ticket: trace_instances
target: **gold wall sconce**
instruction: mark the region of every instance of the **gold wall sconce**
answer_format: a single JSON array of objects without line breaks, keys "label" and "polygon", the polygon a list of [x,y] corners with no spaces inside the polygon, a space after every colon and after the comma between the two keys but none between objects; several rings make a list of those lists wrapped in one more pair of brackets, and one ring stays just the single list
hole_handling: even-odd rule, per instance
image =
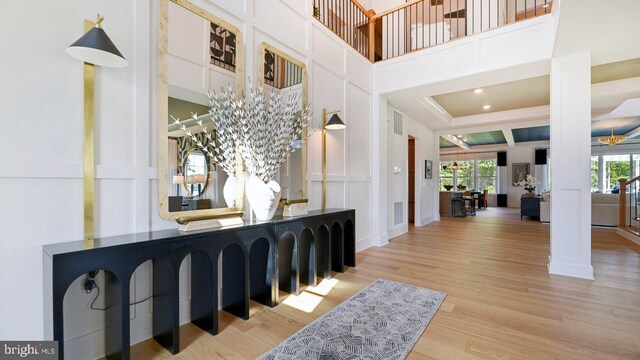
[{"label": "gold wall sconce", "polygon": [[95,65],[107,67],[125,67],[129,65],[128,61],[121,54],[102,28],[101,23],[105,19],[98,14],[96,24],[89,20],[85,20],[85,34],[66,49],[67,53],[73,57],[84,62],[84,129],[83,152],[83,191],[84,213],[84,240],[90,240],[94,239],[94,187],[95,181],[94,138],[94,99],[95,77]]},{"label": "gold wall sconce", "polygon": [[[326,108],[323,108],[322,117],[323,124],[322,133],[322,210],[326,210],[326,179],[327,175],[326,166],[327,161],[326,146],[326,136],[327,130],[342,130],[346,128],[346,125],[338,115],[340,110],[333,111],[331,112],[327,112]],[[332,115],[330,119],[327,121],[327,115]]]}]

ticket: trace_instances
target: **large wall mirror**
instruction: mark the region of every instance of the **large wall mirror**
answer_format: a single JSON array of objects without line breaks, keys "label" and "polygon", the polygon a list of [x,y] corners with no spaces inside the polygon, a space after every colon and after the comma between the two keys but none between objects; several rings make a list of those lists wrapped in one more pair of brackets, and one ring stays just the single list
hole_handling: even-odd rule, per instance
[{"label": "large wall mirror", "polygon": [[[240,214],[243,205],[242,166],[240,158],[236,156],[236,169],[237,189],[236,204],[228,204],[223,196],[223,188],[228,176],[215,161],[197,146],[198,142],[206,147],[216,146],[216,138],[211,121],[208,116],[209,104],[208,92],[213,92],[231,86],[234,90],[243,89],[244,65],[242,36],[238,28],[186,0],[159,0],[159,45],[158,62],[159,166],[159,204],[161,217],[167,219]],[[175,117],[187,130],[174,122]],[[195,138],[188,136],[187,132],[191,133]],[[199,123],[200,119],[206,130]]]},{"label": "large wall mirror", "polygon": [[[285,96],[300,94],[299,113],[307,106],[307,71],[304,63],[266,43],[262,43],[259,50],[258,79],[266,94],[280,93]],[[289,200],[307,199],[306,163],[307,153],[306,142],[300,141],[293,144],[297,149],[281,167],[276,179],[282,188],[282,198]],[[306,128],[301,135],[301,140],[307,136]]]}]

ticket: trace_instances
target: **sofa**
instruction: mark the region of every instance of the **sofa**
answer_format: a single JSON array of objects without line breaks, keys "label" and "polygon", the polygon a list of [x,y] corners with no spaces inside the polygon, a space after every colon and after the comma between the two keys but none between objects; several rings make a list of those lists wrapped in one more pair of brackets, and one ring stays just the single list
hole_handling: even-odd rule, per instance
[{"label": "sofa", "polygon": [[[591,225],[600,226],[618,226],[619,218],[619,195],[617,194],[591,193]],[[540,204],[540,222],[550,223],[550,206],[551,200],[549,192],[543,192]],[[629,196],[627,193],[627,204],[629,204]]]}]

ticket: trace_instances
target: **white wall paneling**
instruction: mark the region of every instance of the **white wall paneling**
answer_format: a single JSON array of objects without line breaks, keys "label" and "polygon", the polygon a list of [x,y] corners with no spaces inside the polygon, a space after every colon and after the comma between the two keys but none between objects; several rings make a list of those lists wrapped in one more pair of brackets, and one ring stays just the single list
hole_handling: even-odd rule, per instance
[{"label": "white wall paneling", "polygon": [[[82,239],[82,64],[65,53],[64,49],[82,35],[84,18],[92,19],[98,12],[105,16],[104,29],[132,65],[123,69],[98,68],[96,79],[96,237],[177,227],[176,223],[160,220],[157,208],[157,136],[155,88],[157,2],[115,0],[111,2],[62,0],[54,3],[8,5],[2,12],[10,15],[1,39],[10,49],[25,55],[17,58],[8,52],[0,54],[3,65],[0,76],[12,89],[11,95],[0,98],[0,107],[14,119],[2,126],[9,135],[0,145],[0,203],[12,205],[3,207],[0,234],[5,249],[0,256],[0,272],[14,275],[1,277],[0,287],[13,290],[0,297],[1,338],[7,340],[42,339],[43,326],[42,245]],[[329,133],[329,163],[328,205],[335,207],[351,207],[357,210],[358,250],[370,246],[372,236],[371,131],[371,64],[312,17],[307,2],[284,0],[196,0],[192,2],[243,29],[247,75],[256,78],[258,43],[266,41],[306,63],[309,71],[309,99],[313,104],[314,124],[319,127],[321,108],[338,109],[348,126],[345,131]],[[67,345],[79,359],[102,357],[103,315],[87,308],[95,293],[87,295],[74,284],[64,300],[73,305],[69,333],[73,335]],[[315,134],[309,143],[309,192],[311,208],[320,208],[320,138]],[[150,303],[144,302],[133,307],[131,326],[133,343],[150,337]],[[132,281],[132,301],[146,298],[150,290],[151,264],[146,264],[138,269]],[[181,287],[181,322],[188,322],[189,290]],[[187,285],[189,275],[185,266],[180,281]],[[33,27],[24,28],[24,18],[31,18]],[[207,73],[197,70],[200,80]],[[354,158],[350,151],[358,151],[359,157]]]}]

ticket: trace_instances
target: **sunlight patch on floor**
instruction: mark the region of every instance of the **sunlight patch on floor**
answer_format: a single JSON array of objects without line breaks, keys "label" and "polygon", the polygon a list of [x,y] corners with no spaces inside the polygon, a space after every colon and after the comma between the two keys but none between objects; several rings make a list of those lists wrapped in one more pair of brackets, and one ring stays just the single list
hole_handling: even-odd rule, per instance
[{"label": "sunlight patch on floor", "polygon": [[323,297],[318,295],[313,294],[305,291],[298,295],[290,295],[281,303],[286,305],[305,312],[308,313],[312,313],[314,310],[320,303],[323,299]]},{"label": "sunlight patch on floor", "polygon": [[336,285],[340,281],[336,279],[323,279],[317,286],[313,287],[309,286],[303,292],[298,295],[290,295],[281,303],[307,313],[312,313],[315,309]]},{"label": "sunlight patch on floor", "polygon": [[330,292],[335,286],[339,281],[339,280],[335,279],[325,279],[320,282],[317,286],[313,287],[310,286],[304,290],[318,295],[324,296],[328,295]]}]

